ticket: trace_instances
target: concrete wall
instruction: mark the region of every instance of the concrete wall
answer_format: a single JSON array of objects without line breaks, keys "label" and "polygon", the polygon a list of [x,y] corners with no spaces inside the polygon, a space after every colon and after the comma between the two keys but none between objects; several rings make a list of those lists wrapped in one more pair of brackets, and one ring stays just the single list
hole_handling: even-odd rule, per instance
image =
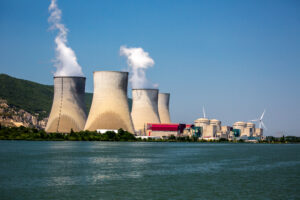
[{"label": "concrete wall", "polygon": [[134,134],[134,131],[132,121],[130,114],[127,96],[128,72],[108,71],[95,71],[94,74],[94,93],[91,107],[87,121],[84,129],[87,130],[94,131],[98,129],[117,129],[121,128]]},{"label": "concrete wall", "polygon": [[158,89],[133,89],[132,92],[132,111],[131,113],[132,119],[134,126],[135,131],[144,133],[144,128],[146,128],[147,123],[160,123],[160,121],[158,111]]},{"label": "concrete wall", "polygon": [[159,116],[161,123],[171,123],[169,108],[170,93],[159,93],[158,98],[158,108]]},{"label": "concrete wall", "polygon": [[215,125],[216,127],[216,131],[219,132],[221,131],[221,121],[220,121],[216,119],[211,119],[210,121],[210,125]]},{"label": "concrete wall", "polygon": [[232,127],[228,126],[223,126],[221,127],[221,131],[222,135],[221,138],[225,138],[225,134],[226,135],[226,139],[228,139],[230,135],[230,128]]},{"label": "concrete wall", "polygon": [[47,125],[45,129],[46,132],[62,132],[69,133],[72,128],[75,131],[79,131],[83,130],[86,120],[86,111],[84,99],[85,91],[85,77],[54,77],[54,95],[53,102]]},{"label": "concrete wall", "polygon": [[[177,136],[178,134],[176,130],[176,132],[174,131],[150,131],[150,136],[166,137],[168,137],[172,135]],[[149,136],[149,129],[147,132],[147,136]]]},{"label": "concrete wall", "polygon": [[218,128],[214,125],[207,125],[205,129],[203,131],[203,138],[207,138],[216,137],[217,129]]}]

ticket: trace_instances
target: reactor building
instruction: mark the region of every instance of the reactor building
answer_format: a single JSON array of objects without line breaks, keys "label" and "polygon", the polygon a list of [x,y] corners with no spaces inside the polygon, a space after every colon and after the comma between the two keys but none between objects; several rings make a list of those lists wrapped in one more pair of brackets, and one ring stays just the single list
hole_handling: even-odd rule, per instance
[{"label": "reactor building", "polygon": [[158,110],[160,121],[161,123],[166,124],[170,124],[171,122],[169,109],[170,93],[159,93],[158,98]]},{"label": "reactor building", "polygon": [[94,91],[92,103],[88,117],[84,128],[85,130],[94,131],[101,129],[108,130],[117,130],[121,128],[129,132],[133,132],[134,131],[129,109],[127,94],[128,76],[128,72],[110,71],[95,71],[94,74]]},{"label": "reactor building", "polygon": [[209,138],[214,136],[214,135],[213,131],[211,134],[209,130],[208,131],[210,124],[210,120],[206,118],[200,118],[198,120],[197,118],[194,122],[194,125],[197,127],[201,127],[202,131],[202,137]]},{"label": "reactor building", "polygon": [[198,119],[194,121],[194,125],[196,128],[199,127],[201,128],[201,133],[202,131],[201,138],[204,139],[208,140],[215,139],[219,139],[221,138],[228,139],[228,136],[231,130],[232,129],[228,126],[221,126],[221,121],[216,119],[198,118],[200,119]]},{"label": "reactor building", "polygon": [[68,133],[72,130],[77,132],[83,130],[86,120],[86,111],[84,99],[85,91],[85,83],[86,77],[58,76],[54,77],[54,93],[53,102],[51,110],[47,124],[45,130],[47,132],[57,132]]},{"label": "reactor building", "polygon": [[263,129],[261,128],[256,128],[254,123],[250,122],[246,122],[238,121],[233,124],[233,131],[239,134],[236,135],[239,135],[241,137],[253,137],[262,138],[263,136]]},{"label": "reactor building", "polygon": [[145,130],[147,129],[147,123],[160,123],[159,115],[158,110],[158,89],[132,89],[132,108],[131,115],[135,131],[138,135],[145,134]]}]

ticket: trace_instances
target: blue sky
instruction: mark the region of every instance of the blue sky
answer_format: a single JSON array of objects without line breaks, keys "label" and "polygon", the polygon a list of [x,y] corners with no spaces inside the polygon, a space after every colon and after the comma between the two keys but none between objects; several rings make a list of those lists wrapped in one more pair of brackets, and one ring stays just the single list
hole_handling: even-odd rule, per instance
[{"label": "blue sky", "polygon": [[[119,56],[119,49],[121,45],[144,48],[155,61],[155,65],[147,71],[147,78],[154,83],[158,83],[161,92],[171,92],[171,116],[173,121],[189,123],[202,116],[202,105],[206,108],[208,117],[220,119],[223,125],[230,125],[236,121],[253,119],[259,116],[266,107],[265,123],[268,128],[266,135],[290,134],[300,136],[300,129],[298,125],[300,117],[300,1],[293,0],[271,1],[214,1],[136,0],[132,1],[116,0],[58,0],[58,5],[63,13],[63,22],[69,30],[69,44],[75,52],[87,80],[86,91],[93,92],[92,72],[100,70],[127,70],[126,59]],[[47,20],[50,0],[0,0],[0,72],[45,84],[53,84],[52,74],[55,70],[52,62],[55,47],[54,40],[56,32],[50,31]]]}]

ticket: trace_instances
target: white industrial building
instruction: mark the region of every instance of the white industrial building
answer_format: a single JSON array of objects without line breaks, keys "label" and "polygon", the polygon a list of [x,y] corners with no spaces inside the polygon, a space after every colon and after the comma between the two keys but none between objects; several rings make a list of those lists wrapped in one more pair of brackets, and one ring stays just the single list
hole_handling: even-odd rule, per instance
[{"label": "white industrial building", "polygon": [[263,135],[263,129],[259,128],[255,128],[255,124],[251,122],[245,122],[239,121],[234,123],[232,127],[230,126],[221,126],[221,121],[216,119],[200,118],[194,121],[194,127],[200,127],[202,135],[201,133],[200,139],[209,140],[227,139],[230,140],[248,138],[246,139],[252,138],[261,139]]}]

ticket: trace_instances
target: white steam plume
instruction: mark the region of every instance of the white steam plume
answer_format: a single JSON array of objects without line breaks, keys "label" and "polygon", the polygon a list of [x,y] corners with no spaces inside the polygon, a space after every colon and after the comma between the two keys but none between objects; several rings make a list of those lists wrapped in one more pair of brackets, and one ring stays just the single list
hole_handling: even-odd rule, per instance
[{"label": "white steam plume", "polygon": [[147,68],[152,67],[154,64],[154,60],[150,57],[148,52],[146,52],[141,48],[128,48],[125,46],[121,46],[120,49],[120,55],[122,56],[126,56],[127,58],[127,63],[130,69],[131,75],[129,81],[131,82],[132,88],[136,89],[149,88],[153,88],[159,86],[156,84],[152,84],[147,80],[145,72]]},{"label": "white steam plume", "polygon": [[66,27],[61,22],[61,16],[62,12],[61,11],[58,7],[56,1],[57,0],[51,0],[51,3],[49,7],[50,16],[48,20],[51,25],[50,29],[54,29],[58,30],[58,33],[55,39],[56,47],[55,52],[56,56],[54,65],[57,69],[54,75],[57,76],[83,76],[82,70],[80,65],[78,64],[76,56],[74,52],[71,48],[67,46],[67,33],[68,31]]}]

